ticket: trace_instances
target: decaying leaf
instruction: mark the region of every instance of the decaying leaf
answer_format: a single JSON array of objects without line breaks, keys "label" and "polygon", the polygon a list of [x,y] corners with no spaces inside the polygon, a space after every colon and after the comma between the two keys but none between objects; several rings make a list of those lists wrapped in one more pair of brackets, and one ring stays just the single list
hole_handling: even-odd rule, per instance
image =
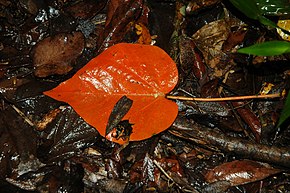
[{"label": "decaying leaf", "polygon": [[32,53],[33,55],[33,61],[35,69],[35,75],[39,77],[46,77],[55,74],[65,74],[73,69],[72,64],[76,59],[82,52],[84,48],[84,38],[81,32],[76,32],[72,34],[59,34],[55,36],[46,38],[39,42],[35,47]]},{"label": "decaying leaf", "polygon": [[120,6],[126,2],[123,0],[110,0],[109,2],[108,0],[107,9],[107,14],[105,26],[108,26],[111,21],[112,23],[112,20],[116,10],[117,10],[118,7],[122,7]]},{"label": "decaying leaf", "polygon": [[204,9],[206,7],[213,6],[213,5],[218,3],[221,0],[196,0],[194,1],[189,1],[188,5],[186,6],[186,10],[185,8],[187,14],[191,14],[195,12],[201,10],[199,9]]},{"label": "decaying leaf", "polygon": [[39,168],[44,165],[36,158],[36,134],[32,128],[26,124],[22,117],[21,117],[13,110],[11,106],[7,106],[7,109],[4,110],[0,109],[0,152],[1,156],[0,163],[0,176],[3,180],[7,177],[11,177],[14,179],[19,176],[28,172],[37,170]]},{"label": "decaying leaf", "polygon": [[87,19],[94,16],[95,15],[105,7],[106,3],[106,1],[99,1],[90,0],[86,1],[83,1],[77,2],[68,7],[66,7],[65,11],[69,12],[73,17],[83,19]]},{"label": "decaying leaf", "polygon": [[47,130],[49,130],[49,133],[45,139],[49,142],[43,145],[41,155],[45,161],[50,163],[55,161],[59,161],[64,159],[70,157],[74,156],[82,148],[93,143],[97,134],[94,128],[89,125],[69,106],[65,107],[61,107],[60,111],[52,123],[48,125]]},{"label": "decaying leaf", "polygon": [[259,162],[248,160],[236,160],[234,161],[225,163],[216,167],[210,171],[205,175],[206,181],[210,182],[210,183],[218,181],[226,181],[230,182],[232,186],[234,186],[248,183],[256,181],[261,180],[271,175],[281,172],[281,170],[280,169],[276,169],[267,164]]},{"label": "decaying leaf", "polygon": [[245,36],[247,32],[244,28],[240,28],[242,29],[238,29],[237,31],[231,32],[230,33],[226,41],[223,45],[223,51],[229,51],[237,45],[241,43],[244,39]]},{"label": "decaying leaf", "polygon": [[237,110],[237,111],[241,117],[249,126],[251,130],[255,137],[256,141],[260,141],[262,127],[261,123],[259,119],[251,109],[247,107],[244,107],[245,103],[246,102],[232,102],[233,106],[238,109]]},{"label": "decaying leaf", "polygon": [[[123,95],[134,101],[132,107],[122,120],[129,120],[133,128],[133,132],[130,138],[132,141],[145,139],[166,129],[173,123],[178,112],[177,104],[165,98],[165,94],[171,91],[176,85],[178,78],[178,74],[176,66],[172,59],[161,49],[154,46],[122,43],[111,47],[89,62],[85,67],[80,70],[70,79],[62,83],[53,90],[45,92],[45,94],[55,99],[66,102],[72,106],[81,117],[87,122],[98,130],[102,136],[105,136],[106,127],[111,112],[114,106]],[[114,142],[123,143],[122,139],[113,139]]]},{"label": "decaying leaf", "polygon": [[211,68],[214,68],[218,63],[221,58],[222,50],[223,43],[227,40],[229,33],[229,27],[226,21],[224,20],[218,20],[213,22],[212,22],[204,26],[196,32],[193,36],[193,38],[196,44],[199,48],[203,54],[206,62]]},{"label": "decaying leaf", "polygon": [[58,108],[56,109],[54,109],[44,116],[42,120],[38,122],[36,126],[38,131],[40,131],[44,130],[49,123],[55,118],[60,111],[60,109]]},{"label": "decaying leaf", "polygon": [[130,181],[131,183],[135,183],[138,181],[149,182],[153,182],[155,181],[155,177],[158,176],[159,177],[158,175],[155,176],[154,173],[155,167],[152,159],[147,153],[143,160],[141,160],[133,165],[130,175]]},{"label": "decaying leaf", "polygon": [[[164,158],[156,160],[153,160],[152,157],[147,154],[146,155],[141,161],[135,162],[135,163],[130,171],[130,183],[134,184],[138,184],[138,182],[142,182],[145,187],[153,187],[157,189],[157,190],[161,190],[165,192],[170,192],[170,188],[174,189],[172,188],[174,187],[168,187],[167,183],[169,182],[167,181],[174,180],[176,184],[177,183],[184,184],[186,188],[188,182],[184,181],[183,175],[183,171],[179,164],[178,160],[177,160],[173,158]],[[165,173],[170,176],[170,179],[163,177],[164,173]],[[158,167],[155,165],[158,164]]]},{"label": "decaying leaf", "polygon": [[179,44],[180,54],[179,58],[180,60],[181,70],[185,72],[187,75],[193,72],[194,76],[201,82],[206,80],[206,78],[207,70],[205,65],[202,61],[202,60],[197,51],[197,49],[195,45],[193,40],[185,36],[181,36],[180,38],[179,36]]},{"label": "decaying leaf", "polygon": [[113,10],[109,10],[108,17],[106,23],[106,27],[104,30],[103,34],[100,38],[98,43],[99,45],[99,53],[100,53],[109,47],[117,43],[120,43],[124,37],[124,35],[126,32],[125,27],[131,22],[136,20],[140,15],[142,11],[144,5],[143,0],[137,0],[135,1],[127,1],[123,3],[122,2],[122,1],[117,2],[113,5],[109,6]]}]

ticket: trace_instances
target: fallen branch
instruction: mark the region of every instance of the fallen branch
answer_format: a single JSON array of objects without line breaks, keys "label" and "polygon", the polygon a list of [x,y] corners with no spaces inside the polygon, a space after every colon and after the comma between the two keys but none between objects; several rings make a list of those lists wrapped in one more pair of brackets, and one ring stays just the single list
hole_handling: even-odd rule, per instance
[{"label": "fallen branch", "polygon": [[257,95],[239,96],[228,97],[216,98],[201,98],[189,97],[179,96],[175,96],[169,95],[165,97],[169,99],[182,100],[192,101],[207,102],[212,102],[227,101],[240,100],[257,99],[274,98],[278,98],[282,97],[282,94],[280,93],[277,93],[273,94],[261,95]]},{"label": "fallen branch", "polygon": [[193,123],[190,123],[187,119],[178,117],[175,121],[169,132],[174,135],[188,140],[193,141],[203,146],[209,147],[207,146],[215,147],[222,151],[236,154],[245,158],[251,159],[259,161],[271,163],[290,168],[290,153],[289,149],[280,147],[270,146],[265,145],[261,144],[257,144],[246,140],[228,136],[222,133],[215,130],[200,126]]}]

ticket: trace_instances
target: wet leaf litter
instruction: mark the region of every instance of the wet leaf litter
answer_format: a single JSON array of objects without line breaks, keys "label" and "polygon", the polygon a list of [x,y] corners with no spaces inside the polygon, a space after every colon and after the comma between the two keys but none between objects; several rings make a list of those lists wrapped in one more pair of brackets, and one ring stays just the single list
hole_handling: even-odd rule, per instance
[{"label": "wet leaf litter", "polygon": [[[288,56],[262,57],[237,54],[236,50],[240,47],[277,38],[275,30],[268,29],[243,17],[227,1],[118,1],[90,1],[57,1],[53,2],[21,1],[18,5],[10,1],[0,3],[4,11],[1,16],[0,83],[1,161],[0,192],[149,192],[267,192],[271,191],[284,192],[289,191],[289,126],[285,123],[275,128],[285,99],[281,93],[289,87]],[[263,95],[278,95],[274,98],[254,98]],[[204,99],[221,99],[210,103]],[[201,98],[202,103],[193,99]]]}]

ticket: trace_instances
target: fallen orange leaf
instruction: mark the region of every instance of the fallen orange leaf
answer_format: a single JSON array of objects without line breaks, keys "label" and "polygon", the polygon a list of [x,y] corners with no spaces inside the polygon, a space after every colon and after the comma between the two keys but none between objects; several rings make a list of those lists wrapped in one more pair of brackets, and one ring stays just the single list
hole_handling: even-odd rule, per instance
[{"label": "fallen orange leaf", "polygon": [[132,124],[133,130],[130,139],[131,141],[142,140],[150,137],[167,129],[173,122],[177,116],[178,110],[176,103],[165,98],[165,94],[171,91],[177,83],[178,79],[178,73],[176,65],[172,59],[161,49],[155,46],[135,44],[120,43],[109,48],[92,60],[71,78],[50,91],[43,93],[57,100],[63,101],[71,105],[80,116],[88,123],[97,129],[101,135],[115,142],[122,144],[124,141],[122,138],[118,139],[105,136],[106,128],[110,114],[118,100],[124,95],[133,101],[133,105],[122,120],[128,120]]}]

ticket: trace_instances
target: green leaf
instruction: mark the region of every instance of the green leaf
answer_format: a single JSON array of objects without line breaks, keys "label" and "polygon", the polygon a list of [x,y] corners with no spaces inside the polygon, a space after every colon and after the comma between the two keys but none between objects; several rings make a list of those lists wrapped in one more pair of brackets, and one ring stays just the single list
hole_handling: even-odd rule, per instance
[{"label": "green leaf", "polygon": [[275,28],[281,28],[277,26],[277,24],[272,21],[264,16],[262,15],[286,15],[290,13],[289,1],[287,4],[287,0],[229,0],[232,4],[249,18],[257,20],[264,25],[266,25]]},{"label": "green leaf", "polygon": [[231,3],[238,9],[248,17],[254,19],[259,19],[257,18],[261,15],[260,11],[257,6],[256,1],[252,0],[230,0]]},{"label": "green leaf", "polygon": [[184,16],[186,15],[186,6],[182,6],[179,10],[181,15]]},{"label": "green leaf", "polygon": [[287,53],[290,53],[290,42],[282,41],[268,41],[270,42],[266,42],[258,44],[257,44],[244,48],[239,49],[237,52],[239,53],[256,55],[263,56],[270,56],[279,55]]},{"label": "green leaf", "polygon": [[281,126],[290,116],[290,95],[289,93],[287,97],[282,111],[278,122],[277,127]]},{"label": "green leaf", "polygon": [[258,9],[260,10],[261,14],[265,15],[278,16],[282,16],[290,15],[290,4],[288,0],[256,0],[257,2]]},{"label": "green leaf", "polygon": [[269,26],[275,28],[279,28],[282,29],[278,26],[277,25],[277,24],[267,18],[263,16],[259,16],[258,18],[259,22],[267,26]]}]

